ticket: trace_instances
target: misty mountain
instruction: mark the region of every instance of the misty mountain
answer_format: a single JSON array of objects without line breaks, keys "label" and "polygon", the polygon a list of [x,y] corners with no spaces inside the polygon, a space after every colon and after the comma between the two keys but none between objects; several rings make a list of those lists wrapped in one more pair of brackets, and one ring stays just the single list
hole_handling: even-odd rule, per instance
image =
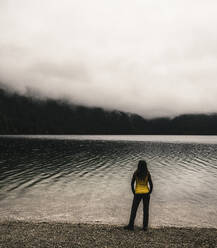
[{"label": "misty mountain", "polygon": [[139,133],[143,131],[146,121],[138,115],[125,113],[118,111],[106,111],[101,108],[89,108],[81,106],[75,106],[63,101],[57,101],[49,99],[45,100],[37,100],[31,97],[21,96],[15,93],[9,93],[0,88],[0,133],[3,134],[94,134],[116,134]]},{"label": "misty mountain", "polygon": [[107,111],[101,108],[92,108],[73,105],[63,101],[51,100],[52,99],[42,100],[36,99],[33,97],[22,96],[15,93],[10,93],[0,88],[0,134],[186,134],[217,135],[217,114],[207,115],[188,115],[182,115],[172,119],[168,118],[159,118],[147,120],[136,114],[126,113],[118,111]]}]

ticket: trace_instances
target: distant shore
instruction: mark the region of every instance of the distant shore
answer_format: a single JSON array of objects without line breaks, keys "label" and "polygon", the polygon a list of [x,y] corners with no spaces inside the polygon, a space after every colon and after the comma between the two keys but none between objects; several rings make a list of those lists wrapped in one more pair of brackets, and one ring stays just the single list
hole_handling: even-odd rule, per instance
[{"label": "distant shore", "polygon": [[100,224],[78,224],[49,222],[40,222],[38,223],[18,221],[9,221],[0,223],[0,247],[8,248],[19,247],[59,247],[88,248],[96,247],[105,248],[149,247],[153,248],[166,247],[210,247],[217,247],[217,229],[211,228],[184,228],[172,227],[150,228],[146,233],[139,227],[135,227],[135,231],[129,231],[123,230],[123,226],[108,225]]}]

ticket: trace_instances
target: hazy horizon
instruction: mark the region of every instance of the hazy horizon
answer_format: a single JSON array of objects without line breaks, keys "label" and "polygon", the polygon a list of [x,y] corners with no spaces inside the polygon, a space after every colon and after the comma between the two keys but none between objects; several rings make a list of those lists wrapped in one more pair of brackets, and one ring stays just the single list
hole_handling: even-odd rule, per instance
[{"label": "hazy horizon", "polygon": [[22,0],[18,1],[2,0],[0,4],[0,26],[1,30],[0,49],[0,81],[20,94],[34,94],[55,99],[66,99],[72,103],[136,113],[146,118],[157,117],[168,117],[191,113],[214,113],[217,109],[217,101],[216,97],[217,89],[217,51],[216,47],[217,31],[215,27],[217,3],[211,0],[203,1],[185,0],[181,1],[175,0],[156,1],[146,0],[125,1],[121,0],[112,1],[96,0],[89,1],[67,0],[60,1],[54,0]]}]

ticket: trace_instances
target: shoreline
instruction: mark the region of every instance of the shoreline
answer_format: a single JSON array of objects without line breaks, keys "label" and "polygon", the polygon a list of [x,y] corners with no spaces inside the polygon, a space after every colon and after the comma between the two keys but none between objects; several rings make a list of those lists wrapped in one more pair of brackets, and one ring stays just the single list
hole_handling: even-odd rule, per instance
[{"label": "shoreline", "polygon": [[217,247],[217,228],[184,227],[163,227],[149,228],[147,232],[144,232],[141,227],[135,226],[135,231],[128,231],[123,229],[123,226],[119,225],[101,224],[78,224],[62,222],[38,222],[16,221],[4,221],[0,223],[0,247],[9,248],[18,247],[54,247],[93,248],[97,247],[104,248],[108,248],[145,247],[149,247],[153,248],[158,247],[212,247]]}]

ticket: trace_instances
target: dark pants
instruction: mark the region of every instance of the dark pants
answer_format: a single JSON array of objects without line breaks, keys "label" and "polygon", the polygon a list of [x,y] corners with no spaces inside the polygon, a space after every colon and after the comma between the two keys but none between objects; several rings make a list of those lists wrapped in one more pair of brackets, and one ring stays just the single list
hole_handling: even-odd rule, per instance
[{"label": "dark pants", "polygon": [[150,195],[148,194],[134,194],[134,197],[132,205],[131,214],[129,224],[129,226],[134,226],[134,222],[136,215],[139,204],[142,198],[143,200],[143,228],[147,228],[148,227],[149,213],[149,207]]}]

